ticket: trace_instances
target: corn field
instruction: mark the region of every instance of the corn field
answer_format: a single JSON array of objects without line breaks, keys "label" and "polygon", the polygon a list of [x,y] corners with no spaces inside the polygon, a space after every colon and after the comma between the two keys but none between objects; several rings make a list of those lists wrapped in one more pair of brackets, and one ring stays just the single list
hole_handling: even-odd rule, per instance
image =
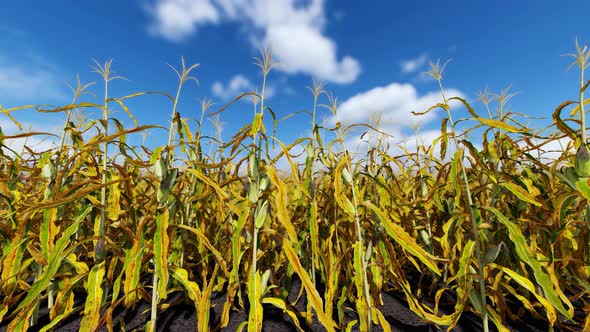
[{"label": "corn field", "polygon": [[[64,115],[65,121],[54,148],[43,152],[27,145],[20,152],[10,147],[11,140],[49,134],[30,130],[7,136],[0,130],[0,322],[11,331],[59,331],[64,320],[81,315],[80,331],[115,330],[114,312],[149,302],[150,314],[145,331],[156,331],[160,312],[167,309],[166,299],[174,292],[182,292],[184,301],[194,305],[198,331],[218,330],[228,325],[233,312],[242,312],[247,316],[238,329],[261,332],[266,310],[272,306],[289,316],[297,330],[307,331],[315,320],[326,330],[393,330],[380,308],[383,292],[396,292],[406,299],[408,308],[424,321],[446,331],[454,328],[464,312],[476,313],[484,330],[508,331],[509,323],[527,316],[543,322],[552,330],[590,330],[590,166],[585,117],[585,71],[590,51],[577,45],[574,63],[580,70],[579,100],[555,102],[551,127],[540,130],[526,127],[524,115],[503,109],[512,94],[479,93],[479,100],[488,114],[482,115],[465,99],[445,95],[443,80],[444,64],[432,63],[429,73],[439,85],[443,102],[425,110],[413,110],[417,117],[432,111],[443,115],[438,138],[411,151],[391,144],[390,136],[374,124],[329,127],[316,121],[316,113],[328,111],[338,117],[338,103],[321,82],[312,84],[304,116],[309,115],[309,137],[282,143],[275,134],[282,121],[265,100],[265,84],[273,68],[272,54],[265,50],[255,63],[262,70],[262,90],[245,93],[219,109],[206,99],[198,107],[200,120],[190,121],[177,110],[181,89],[188,81],[196,81],[197,65],[172,68],[179,81],[175,96],[159,92],[140,92],[121,97],[109,95],[109,83],[114,79],[110,61],[91,65],[101,81],[95,86],[76,82],[71,103],[60,107],[33,105],[1,109],[1,115],[21,128],[14,113],[41,112]],[[170,126],[138,124],[126,102],[149,95],[170,100]],[[228,140],[201,134],[208,120],[245,108],[242,99],[252,100],[253,118]],[[149,130],[167,132],[168,144],[154,148],[130,145],[128,138]],[[353,130],[361,130],[375,139],[365,153],[352,153],[343,141]],[[301,284],[300,297],[306,299],[305,310],[299,310],[286,298],[295,280]],[[213,293],[225,294],[222,315],[213,321],[209,315]],[[99,109],[102,118],[75,123],[75,113]],[[459,103],[470,117],[456,120],[448,103]],[[41,308],[49,309],[50,323],[40,326],[37,317]],[[134,125],[125,128],[122,121],[110,116],[115,107]],[[80,101],[93,88],[100,103]],[[440,311],[441,299],[452,299],[450,312]],[[559,141],[563,147],[549,158],[543,157]],[[354,311],[356,319],[344,319],[347,311]],[[470,129],[458,131],[458,122]],[[84,300],[80,306],[74,300],[81,296]]]}]

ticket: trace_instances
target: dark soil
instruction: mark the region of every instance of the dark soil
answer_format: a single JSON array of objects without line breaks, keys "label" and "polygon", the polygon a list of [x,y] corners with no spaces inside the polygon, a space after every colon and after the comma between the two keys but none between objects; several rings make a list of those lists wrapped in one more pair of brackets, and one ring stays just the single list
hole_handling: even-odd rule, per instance
[{"label": "dark soil", "polygon": [[[415,314],[409,310],[405,298],[402,294],[390,292],[382,292],[383,304],[379,309],[391,326],[393,331],[412,331],[419,332],[442,331],[434,326],[424,321]],[[197,330],[197,323],[195,309],[191,302],[185,300],[180,292],[170,295],[166,301],[171,305],[168,309],[158,312],[157,331],[179,331],[188,332]],[[114,331],[142,331],[150,318],[150,305],[148,301],[143,301],[133,309],[125,309],[113,313]],[[247,320],[247,312],[234,310],[230,316],[230,322],[226,327],[219,329],[218,325],[225,300],[225,295],[221,293],[214,293],[211,299],[210,326],[211,330],[230,331],[235,331],[240,323]],[[290,317],[277,308],[265,305],[263,331],[279,331],[284,332],[297,331],[296,327]],[[524,317],[518,321],[508,324],[511,331],[547,331],[548,327],[544,321]],[[470,312],[464,312],[461,317],[458,324],[452,331],[482,331],[481,322],[479,316]],[[78,331],[82,315],[78,312],[73,314],[54,330],[61,332]],[[39,322],[28,331],[36,331],[49,322],[48,309],[41,309]],[[303,318],[300,318],[300,324],[305,331],[325,331],[322,325],[316,320],[309,327]],[[288,301],[295,301],[299,289],[300,283],[295,280]],[[305,311],[306,300],[303,296],[295,305],[293,309],[300,312]],[[345,310],[345,323],[358,318],[354,310]],[[444,313],[451,313],[453,308],[452,302],[446,305],[442,304],[440,309]],[[3,321],[0,325],[0,332],[7,331],[8,321]],[[77,298],[76,305],[83,305],[84,298]],[[381,326],[375,326],[372,331],[382,331]],[[490,322],[491,331],[495,331],[495,326]],[[345,307],[354,308],[349,302]],[[353,331],[358,331],[358,325],[356,325]],[[107,331],[105,326],[99,331]]]}]

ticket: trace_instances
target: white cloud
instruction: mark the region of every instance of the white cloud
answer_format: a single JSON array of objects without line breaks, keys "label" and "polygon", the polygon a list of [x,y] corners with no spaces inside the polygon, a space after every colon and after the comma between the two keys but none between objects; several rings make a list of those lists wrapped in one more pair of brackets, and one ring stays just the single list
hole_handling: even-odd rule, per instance
[{"label": "white cloud", "polygon": [[426,54],[421,54],[421,55],[413,59],[407,60],[401,60],[400,63],[402,73],[411,73],[415,72],[421,68],[426,64],[427,56]]},{"label": "white cloud", "polygon": [[318,79],[338,83],[351,83],[357,78],[361,70],[359,62],[355,59],[349,56],[345,56],[339,62],[336,58],[336,46],[334,42],[319,33],[318,31],[307,25],[299,24],[291,25],[280,25],[269,27],[265,40],[266,44],[270,46],[274,53],[281,62],[285,64],[281,69],[289,73],[310,73]]},{"label": "white cloud", "polygon": [[[219,81],[214,82],[212,86],[212,91],[214,95],[220,98],[225,101],[238,97],[241,94],[247,92],[255,91],[259,90],[242,74],[237,74],[231,78],[229,82],[225,85]],[[267,85],[265,89],[265,99],[271,98],[274,94],[275,90],[273,86]]]},{"label": "white cloud", "polygon": [[252,85],[250,81],[244,76],[240,74],[233,77],[225,87],[222,82],[218,81],[214,82],[212,87],[212,91],[214,95],[221,98],[225,100],[236,97],[242,93],[246,92],[251,89]]},{"label": "white cloud", "polygon": [[[383,143],[388,143],[391,155],[402,154],[402,150],[399,146],[403,146],[412,152],[416,150],[416,143],[428,147],[440,134],[440,130],[436,129],[419,130],[435,120],[441,118],[440,114],[441,110],[436,109],[424,115],[413,115],[412,111],[423,112],[432,106],[443,101],[439,91],[433,91],[420,96],[414,86],[410,84],[394,83],[388,85],[374,88],[351,97],[340,104],[337,110],[337,117],[331,116],[324,121],[332,127],[339,120],[344,128],[353,124],[371,124],[390,136],[384,136],[368,129],[348,131],[345,140],[345,146],[350,151],[365,153],[368,144],[375,146],[380,136]],[[447,96],[465,96],[460,91],[453,89],[446,89]],[[459,103],[450,103],[451,109],[457,107]],[[360,134],[368,130],[368,134],[361,139]],[[375,126],[375,119],[379,118],[379,122]]]},{"label": "white cloud", "polygon": [[[424,115],[417,116],[411,113],[412,111],[417,112],[424,112],[430,107],[443,101],[439,91],[435,91],[429,92],[420,97],[414,86],[410,84],[402,84],[394,82],[386,86],[376,87],[370,90],[358,94],[343,102],[338,108],[338,119],[344,126],[356,123],[369,123],[372,118],[378,115],[381,115],[381,126],[385,127],[400,128],[406,128],[410,129],[428,122],[436,118],[436,111],[430,112]],[[446,89],[447,96],[457,96],[461,97],[464,95],[460,91],[452,89]],[[333,116],[328,119],[328,123],[332,124],[336,124],[336,118]],[[451,108],[455,105],[451,103]]]},{"label": "white cloud", "polygon": [[149,9],[155,20],[151,26],[151,32],[173,41],[183,40],[196,33],[199,26],[226,21],[239,22],[248,31],[251,44],[255,47],[270,47],[281,64],[277,69],[290,73],[304,73],[325,81],[344,84],[354,82],[361,72],[360,63],[350,55],[346,55],[339,59],[336,43],[322,32],[326,22],[324,10],[324,0],[311,0],[305,5],[301,5],[295,0],[158,0]]},{"label": "white cloud", "polygon": [[165,0],[158,1],[154,7],[148,7],[148,9],[157,20],[150,28],[151,32],[173,41],[181,41],[194,33],[199,25],[203,25],[209,23],[217,23],[220,18],[220,14],[217,8],[208,0]]}]

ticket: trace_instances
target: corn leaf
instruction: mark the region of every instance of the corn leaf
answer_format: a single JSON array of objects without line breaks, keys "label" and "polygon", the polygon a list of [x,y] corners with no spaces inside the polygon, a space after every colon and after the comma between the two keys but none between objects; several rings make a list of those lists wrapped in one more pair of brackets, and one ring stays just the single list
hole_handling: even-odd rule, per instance
[{"label": "corn leaf", "polygon": [[411,236],[400,226],[394,222],[374,204],[368,201],[363,203],[363,205],[372,210],[382,224],[389,235],[401,246],[428,267],[432,271],[441,276],[441,272],[434,261],[436,258],[427,252],[417,243],[415,239]]},{"label": "corn leaf", "polygon": [[167,287],[169,278],[168,265],[169,235],[168,237],[169,210],[166,206],[157,216],[156,221],[156,230],[154,236],[154,264],[155,272],[158,277],[158,284],[157,286],[159,299],[167,299]]},{"label": "corn leaf", "polygon": [[523,188],[519,185],[515,183],[509,182],[503,182],[499,184],[501,185],[501,186],[507,189],[515,195],[521,200],[528,203],[532,204],[536,206],[542,206],[542,203],[538,202],[534,196],[530,194],[527,190]]},{"label": "corn leaf", "polygon": [[[540,262],[536,258],[535,254],[531,250],[526,239],[517,225],[511,221],[499,211],[497,209],[489,207],[483,207],[486,209],[495,214],[500,222],[508,229],[509,237],[513,243],[516,253],[520,259],[532,269],[536,282],[543,290],[544,295],[554,308],[558,310],[563,315],[568,318],[573,318],[572,314],[564,307],[555,289],[559,289],[559,285],[552,282],[550,277],[543,269]],[[571,307],[571,303],[566,299],[566,304]],[[548,310],[552,309],[546,308]]]},{"label": "corn leaf", "polygon": [[290,241],[285,240],[283,244],[283,250],[287,258],[293,267],[295,271],[301,280],[306,292],[308,298],[317,314],[319,322],[329,331],[334,331],[335,323],[331,317],[327,316],[323,308],[322,300],[317,290],[313,284],[308,274],[303,267],[292,246]]},{"label": "corn leaf", "polygon": [[87,296],[84,309],[84,316],[80,323],[80,332],[91,332],[97,330],[101,315],[100,310],[102,305],[103,295],[103,287],[102,283],[105,275],[105,262],[101,260],[101,262],[93,266],[88,276],[87,285],[86,283]]}]

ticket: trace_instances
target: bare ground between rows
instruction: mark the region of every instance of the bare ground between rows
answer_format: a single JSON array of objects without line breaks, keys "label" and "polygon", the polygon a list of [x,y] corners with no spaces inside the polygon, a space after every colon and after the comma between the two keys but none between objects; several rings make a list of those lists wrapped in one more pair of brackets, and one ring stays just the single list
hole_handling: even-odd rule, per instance
[{"label": "bare ground between rows", "polygon": [[[394,292],[382,292],[383,305],[377,306],[391,326],[393,331],[414,331],[419,332],[444,331],[423,320],[410,310],[403,294]],[[184,298],[183,293],[179,292],[170,295],[166,301],[170,306],[158,313],[157,331],[179,331],[188,332],[197,330],[197,321],[195,308],[190,300]],[[134,308],[116,310],[113,314],[114,331],[142,331],[150,317],[150,302],[142,301]],[[220,331],[235,331],[241,323],[248,319],[246,310],[232,310],[229,323],[224,329],[218,327],[226,295],[222,293],[213,293],[211,300],[210,319],[210,329]],[[280,331],[284,332],[298,331],[291,318],[280,310],[269,305],[264,305],[264,314],[263,331]],[[511,331],[545,331],[549,330],[547,323],[541,320],[525,316],[516,321],[506,323]],[[452,331],[483,331],[479,316],[471,312],[464,312],[457,325]],[[81,319],[81,309],[59,325],[55,330],[61,332],[78,331]],[[41,308],[39,323],[31,327],[28,331],[37,331],[50,322],[47,308]],[[358,318],[351,303],[344,303],[344,327],[349,322]],[[314,319],[311,325],[307,325],[304,318],[299,317],[299,323],[305,331],[325,331],[322,325]],[[288,301],[292,302],[296,300],[301,286],[299,281],[295,280],[292,285]],[[292,308],[296,312],[304,312],[306,307],[306,299],[303,295]],[[451,313],[454,305],[450,302],[444,303],[444,295],[441,307],[442,313]],[[3,321],[0,325],[0,332],[7,331],[8,321]],[[85,300],[81,297],[77,297],[76,306],[83,306]],[[372,331],[382,331],[381,326],[375,326]],[[358,323],[352,330],[358,332]],[[104,325],[99,331],[108,331]],[[432,302],[427,299],[423,299],[424,303]],[[491,324],[491,330],[496,331],[495,327]],[[243,298],[248,299],[244,294]]]}]

